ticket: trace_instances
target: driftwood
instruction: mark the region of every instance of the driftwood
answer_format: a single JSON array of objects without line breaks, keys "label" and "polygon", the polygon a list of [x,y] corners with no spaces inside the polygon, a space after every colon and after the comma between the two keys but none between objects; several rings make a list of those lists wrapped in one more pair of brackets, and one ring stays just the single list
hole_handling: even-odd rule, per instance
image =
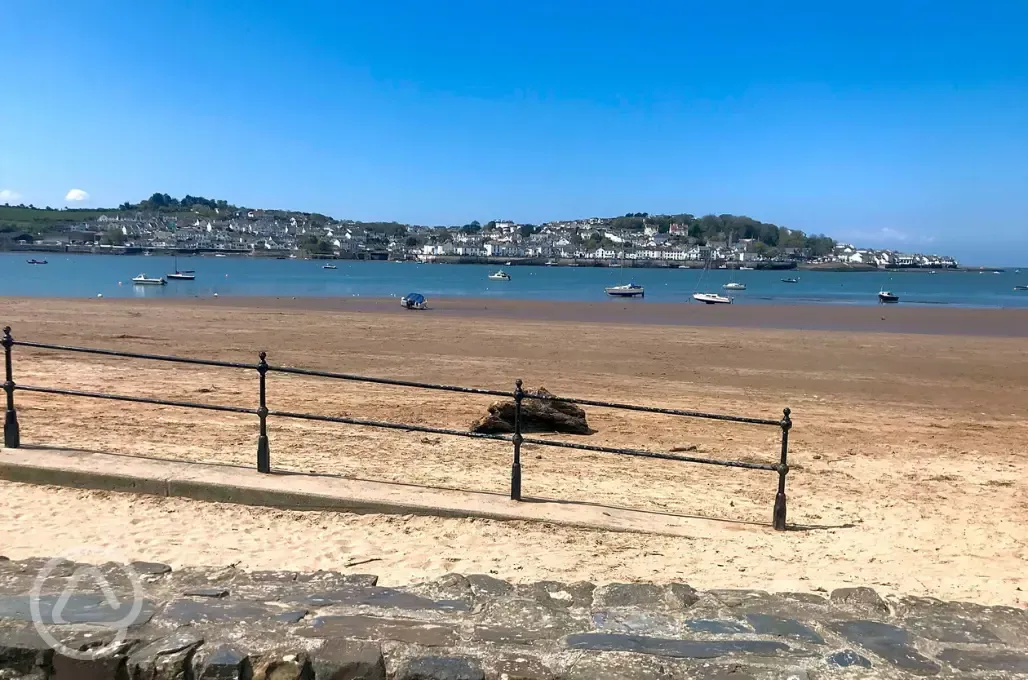
[{"label": "driftwood", "polygon": [[[585,411],[574,403],[549,400],[532,399],[525,397],[522,402],[522,432],[554,432],[574,434],[589,434],[593,432],[587,424]],[[481,433],[514,433],[515,404],[513,400],[495,402],[489,406],[487,415],[471,424],[471,431]],[[556,396],[541,387],[535,393],[526,390],[526,395],[531,394],[551,397]]]}]

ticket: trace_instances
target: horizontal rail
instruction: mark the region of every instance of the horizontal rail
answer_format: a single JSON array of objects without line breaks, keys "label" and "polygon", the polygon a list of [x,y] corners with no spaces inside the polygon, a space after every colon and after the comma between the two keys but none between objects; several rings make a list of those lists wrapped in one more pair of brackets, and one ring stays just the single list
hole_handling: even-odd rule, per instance
[{"label": "horizontal rail", "polygon": [[267,371],[291,374],[328,378],[349,381],[426,389],[431,390],[465,393],[514,398],[513,392],[418,382],[395,379],[371,377],[351,374],[269,365]]},{"label": "horizontal rail", "polygon": [[201,409],[206,410],[247,414],[254,415],[258,413],[257,409],[176,401],[144,397],[140,397],[74,390],[30,386],[18,384],[14,387],[18,391],[52,394],[119,401]]},{"label": "horizontal rail", "polygon": [[511,442],[513,436],[507,435],[479,433],[473,432],[408,424],[404,424],[353,418],[310,414],[273,410],[269,410],[266,415],[270,416],[325,422],[337,423],[425,433],[456,436],[468,438],[504,441]]},{"label": "horizontal rail", "polygon": [[525,444],[529,444],[615,454],[677,461],[758,470],[779,471],[779,465],[730,461],[683,456],[669,453],[653,452],[634,449],[628,449],[598,446],[525,437],[522,441]]},{"label": "horizontal rail", "polygon": [[26,341],[14,340],[11,344],[15,346],[21,346],[62,351],[120,357],[161,361],[175,363],[212,366],[230,368],[256,369],[256,365],[243,363],[188,358],[165,355],[159,355],[111,350],[58,345]]}]

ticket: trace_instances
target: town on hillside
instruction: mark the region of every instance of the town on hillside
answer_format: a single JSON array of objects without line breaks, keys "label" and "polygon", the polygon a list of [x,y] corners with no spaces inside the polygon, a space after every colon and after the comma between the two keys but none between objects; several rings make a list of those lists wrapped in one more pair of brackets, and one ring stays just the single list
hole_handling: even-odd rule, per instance
[{"label": "town on hillside", "polygon": [[414,260],[425,262],[466,263],[501,262],[581,266],[659,266],[702,267],[708,265],[780,269],[797,267],[856,271],[887,268],[930,269],[958,268],[957,260],[949,256],[859,248],[742,216],[632,213],[617,217],[555,221],[537,225],[501,220],[455,226],[428,226],[335,219],[318,213],[242,208],[220,201],[188,196],[180,200],[156,193],[148,200],[109,210],[59,210],[7,205],[0,207],[0,250],[125,254],[154,253],[246,255],[267,257]]}]

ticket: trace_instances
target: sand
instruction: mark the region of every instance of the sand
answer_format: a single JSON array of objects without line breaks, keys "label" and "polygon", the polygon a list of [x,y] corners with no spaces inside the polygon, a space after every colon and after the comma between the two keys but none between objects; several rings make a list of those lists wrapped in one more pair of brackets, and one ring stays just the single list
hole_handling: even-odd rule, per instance
[{"label": "sand", "polygon": [[[799,530],[776,534],[768,526],[775,486],[774,474],[526,446],[524,493],[534,496],[707,517],[714,529],[694,539],[575,530],[553,526],[488,521],[283,512],[177,500],[0,484],[0,553],[13,557],[58,554],[83,543],[175,565],[237,563],[244,568],[336,568],[377,573],[390,584],[455,572],[489,572],[510,580],[687,581],[697,587],[742,587],[809,591],[867,584],[885,591],[1024,606],[1028,597],[1028,545],[1025,443],[1028,438],[1028,352],[1001,319],[969,310],[888,310],[892,332],[808,330],[826,321],[821,307],[788,312],[801,330],[754,328],[743,312],[720,327],[648,322],[607,309],[585,320],[572,304],[562,316],[554,303],[455,306],[440,313],[405,313],[303,300],[177,302],[0,300],[0,322],[11,324],[20,339],[250,362],[265,348],[271,363],[510,390],[514,378],[576,396],[776,418],[784,406],[793,408],[789,510]],[[271,419],[272,464],[280,468],[418,485],[505,492],[511,451],[500,443]],[[256,448],[255,417],[18,393],[18,405],[25,444],[122,452],[186,460],[253,464]],[[20,383],[255,406],[257,373],[16,349],[15,380]],[[267,391],[272,408],[463,428],[485,408],[488,398],[272,374]],[[589,408],[595,435],[570,440],[659,451],[695,447],[696,455],[773,463],[779,435],[772,429]],[[939,334],[951,326],[963,334]]]}]

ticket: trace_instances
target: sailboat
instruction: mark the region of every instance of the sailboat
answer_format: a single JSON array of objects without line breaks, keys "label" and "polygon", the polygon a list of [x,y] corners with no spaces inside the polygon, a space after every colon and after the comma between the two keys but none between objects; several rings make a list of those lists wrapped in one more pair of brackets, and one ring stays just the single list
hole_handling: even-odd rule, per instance
[{"label": "sailboat", "polygon": [[[636,297],[645,298],[645,288],[632,282],[627,284],[605,287],[604,290],[608,296],[617,297],[627,297],[629,298]],[[615,262],[610,265],[612,267],[621,267],[621,264]]]},{"label": "sailboat", "polygon": [[[733,304],[733,299],[732,297],[714,293],[706,293],[694,292],[692,298],[697,301],[708,305],[723,304]],[[710,267],[712,255],[707,257],[707,259],[697,283],[697,289]],[[731,284],[726,284],[726,288]]]},{"label": "sailboat", "polygon": [[746,290],[746,285],[740,282],[734,281],[734,274],[731,281],[723,285],[723,289],[728,290]]},{"label": "sailboat", "polygon": [[179,270],[177,266],[177,254],[174,259],[175,265],[175,269],[174,273],[165,275],[168,280],[188,280],[190,281],[195,279],[195,272],[192,270]]}]

